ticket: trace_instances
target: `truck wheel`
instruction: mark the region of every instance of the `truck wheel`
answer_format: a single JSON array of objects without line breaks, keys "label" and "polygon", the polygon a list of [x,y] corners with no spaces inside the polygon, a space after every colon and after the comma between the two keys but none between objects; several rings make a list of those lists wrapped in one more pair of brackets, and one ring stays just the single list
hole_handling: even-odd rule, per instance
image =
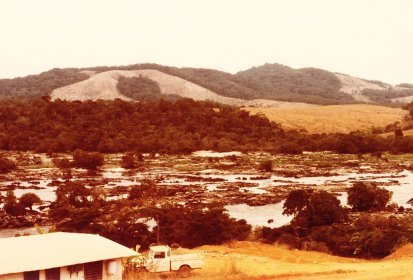
[{"label": "truck wheel", "polygon": [[188,266],[181,266],[178,271],[179,276],[183,278],[186,278],[190,276],[191,272],[191,268]]}]

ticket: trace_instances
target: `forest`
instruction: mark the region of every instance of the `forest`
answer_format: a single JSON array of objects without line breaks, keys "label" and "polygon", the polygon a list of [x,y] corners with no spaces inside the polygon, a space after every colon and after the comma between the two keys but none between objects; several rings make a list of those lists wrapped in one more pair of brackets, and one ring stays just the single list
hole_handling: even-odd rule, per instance
[{"label": "forest", "polygon": [[135,103],[120,100],[108,101],[60,101],[50,102],[48,97],[27,101],[0,101],[0,149],[7,150],[46,152],[70,152],[76,150],[92,151],[105,153],[128,152],[173,154],[188,153],[198,150],[230,151],[235,150],[246,152],[251,151],[266,151],[272,153],[300,154],[304,151],[331,151],[339,153],[360,154],[388,151],[395,153],[413,152],[413,138],[406,136],[400,131],[393,137],[384,138],[380,136],[362,132],[323,134],[311,134],[301,131],[288,131],[283,129],[281,125],[270,121],[264,115],[252,115],[240,109],[207,102],[197,102],[190,99],[182,99],[175,101],[158,100]]},{"label": "forest", "polygon": [[29,99],[38,98],[45,95],[49,95],[53,89],[65,86],[87,79],[88,75],[81,73],[78,69],[72,68],[67,68],[65,69],[53,69],[36,75],[32,75],[11,79],[0,79],[0,100],[7,99]]},{"label": "forest", "polygon": [[413,138],[404,135],[400,130],[396,137],[384,138],[380,136],[362,132],[324,134],[311,134],[301,131],[288,131],[283,129],[281,125],[270,121],[264,115],[252,115],[240,109],[207,102],[197,102],[190,99],[182,99],[174,101],[159,100],[135,103],[120,100],[108,101],[60,101],[50,102],[49,97],[28,101],[0,101],[0,149],[8,150],[44,152],[70,152],[76,150],[92,151],[105,153],[128,152],[173,154],[188,153],[199,150],[231,151],[236,150],[245,152],[252,151],[265,151],[273,153],[299,154],[305,151],[329,151],[348,154],[361,154],[388,151],[395,153],[404,153],[413,152]]}]

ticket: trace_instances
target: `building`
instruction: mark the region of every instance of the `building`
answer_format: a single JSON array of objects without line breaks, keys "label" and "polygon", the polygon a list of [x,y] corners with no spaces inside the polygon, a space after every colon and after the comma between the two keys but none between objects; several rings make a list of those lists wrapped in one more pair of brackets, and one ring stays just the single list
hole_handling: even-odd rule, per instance
[{"label": "building", "polygon": [[122,258],[138,255],[136,252],[110,240],[100,236],[91,234],[71,233],[65,233],[59,232],[46,234],[6,238],[0,240],[0,280],[78,280],[82,279],[89,280],[118,280],[122,279]]}]

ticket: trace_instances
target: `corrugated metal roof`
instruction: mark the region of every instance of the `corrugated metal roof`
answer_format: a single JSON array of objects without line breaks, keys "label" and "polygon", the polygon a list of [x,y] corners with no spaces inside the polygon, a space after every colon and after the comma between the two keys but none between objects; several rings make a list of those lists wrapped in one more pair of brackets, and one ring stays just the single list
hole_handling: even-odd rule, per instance
[{"label": "corrugated metal roof", "polygon": [[60,232],[54,233],[0,239],[0,275],[5,274],[45,269],[102,260],[113,259],[124,257],[135,256],[136,252],[115,242],[98,235],[77,233],[65,233]]}]

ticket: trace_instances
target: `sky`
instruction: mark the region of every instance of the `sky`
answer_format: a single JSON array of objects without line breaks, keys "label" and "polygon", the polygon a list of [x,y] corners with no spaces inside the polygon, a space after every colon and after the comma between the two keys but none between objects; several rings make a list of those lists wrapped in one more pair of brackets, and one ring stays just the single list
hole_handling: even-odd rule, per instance
[{"label": "sky", "polygon": [[315,67],[373,80],[379,80],[395,84],[406,82],[413,84],[413,1],[409,0],[235,0],[115,0],[0,0],[0,79],[35,74],[55,68],[122,65],[150,62],[170,66],[211,68],[233,73],[266,63],[280,63],[294,68]]}]

